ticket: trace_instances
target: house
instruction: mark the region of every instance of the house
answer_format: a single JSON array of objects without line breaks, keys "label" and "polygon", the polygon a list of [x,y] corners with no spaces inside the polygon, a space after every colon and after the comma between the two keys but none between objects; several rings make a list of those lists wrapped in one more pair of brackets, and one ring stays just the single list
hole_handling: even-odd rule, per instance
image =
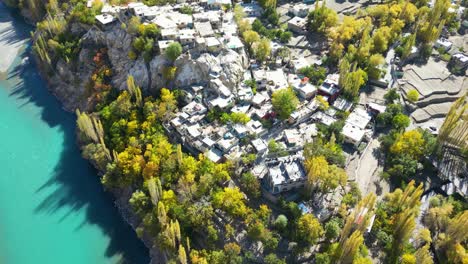
[{"label": "house", "polygon": [[216,144],[218,148],[225,153],[229,152],[233,147],[237,145],[238,141],[237,138],[232,138],[228,139],[224,138],[220,140]]},{"label": "house", "polygon": [[251,141],[251,145],[252,145],[254,149],[257,154],[262,155],[266,153],[268,149],[267,143],[262,139],[258,138],[256,139]]},{"label": "house", "polygon": [[234,102],[234,100],[233,96],[229,96],[231,97],[219,97],[212,99],[208,101],[208,107],[211,109],[218,107],[219,109],[226,110],[232,106]]},{"label": "house", "polygon": [[257,2],[243,3],[245,2],[239,4],[243,7],[244,13],[245,13],[247,17],[259,17],[263,12],[263,10]]},{"label": "house", "polygon": [[340,92],[340,90],[338,84],[338,80],[339,76],[335,74],[327,76],[327,78],[318,89],[318,94],[329,97],[328,101],[330,102],[330,103],[335,101],[335,100],[338,96]]},{"label": "house", "polygon": [[290,84],[293,88],[302,98],[307,100],[311,98],[316,94],[317,90],[317,88],[309,82],[309,78],[305,77],[301,79],[296,76],[293,76],[293,79],[289,81]]},{"label": "house", "polygon": [[216,147],[213,147],[206,153],[206,157],[215,163],[217,163],[221,161],[223,156],[222,155],[222,151],[216,148]]},{"label": "house", "polygon": [[195,44],[199,52],[200,51],[206,51],[206,46],[205,39],[201,37],[195,37]]},{"label": "house", "polygon": [[200,129],[200,124],[196,123],[189,126],[186,126],[186,135],[193,140],[194,139],[198,138],[201,134]]},{"label": "house", "polygon": [[170,14],[169,12],[168,18],[172,20],[176,24],[177,28],[182,29],[187,28],[191,28],[193,25],[193,19],[191,15],[184,14],[177,12],[171,12]]},{"label": "house", "polygon": [[454,65],[462,69],[464,69],[468,67],[468,56],[464,54],[460,53],[456,53],[458,54],[454,54],[451,59],[453,61]]},{"label": "house", "polygon": [[[125,9],[123,7],[117,6],[112,6],[106,3],[107,4],[104,4],[102,9],[101,10],[101,14],[110,14],[115,15],[119,13],[121,9]],[[92,4],[95,1],[91,1]],[[89,0],[88,3],[90,2]]]},{"label": "house", "polygon": [[191,29],[182,29],[178,31],[178,37],[180,42],[182,46],[193,46],[195,42],[195,30]]},{"label": "house", "polygon": [[257,134],[257,135],[263,132],[264,131],[263,126],[261,122],[257,120],[250,120],[246,125],[250,130],[252,134]]},{"label": "house", "polygon": [[320,112],[317,112],[312,115],[312,119],[321,123],[327,126],[329,126],[338,120],[335,118],[324,113],[319,111]]},{"label": "house", "polygon": [[301,161],[298,159],[291,160],[278,159],[274,161],[267,163],[267,167],[268,171],[266,177],[264,177],[264,183],[267,190],[273,194],[277,194],[288,191],[298,189],[304,187],[307,177]]},{"label": "house", "polygon": [[251,102],[252,98],[253,100],[254,95],[251,88],[247,86],[242,86],[238,89],[237,96],[238,100],[242,102]]},{"label": "house", "polygon": [[341,97],[338,97],[334,103],[333,102],[333,107],[338,110],[345,112],[349,112],[353,105],[353,103]]},{"label": "house", "polygon": [[190,116],[197,115],[201,115],[206,113],[207,111],[206,107],[201,104],[194,101],[190,103],[182,108],[182,112],[186,113]]},{"label": "house", "polygon": [[273,93],[278,90],[281,89],[289,87],[289,85],[286,77],[282,69],[278,69],[274,70],[269,70],[265,72],[267,87],[271,93]]},{"label": "house", "polygon": [[288,11],[289,13],[290,14],[294,16],[302,17],[302,18],[307,16],[309,12],[311,6],[303,3],[299,3],[291,5]]},{"label": "house", "polygon": [[163,41],[158,41],[158,45],[160,53],[163,54],[172,42],[173,44],[174,42],[173,40],[161,40]]},{"label": "house", "polygon": [[266,72],[264,69],[261,69],[257,68],[252,70],[253,78],[254,79],[256,80],[257,87],[260,89],[266,88],[267,83]]},{"label": "house", "polygon": [[145,12],[147,12],[149,7],[143,4],[139,5],[136,5],[132,8],[130,8],[134,15],[140,17],[140,18],[144,18],[145,16]]},{"label": "house", "polygon": [[375,103],[369,103],[368,105],[367,103],[368,110],[371,114],[375,115],[375,116],[381,113],[384,113],[386,109],[386,106]]},{"label": "house", "polygon": [[440,38],[435,42],[434,47],[437,49],[442,49],[446,52],[450,50],[452,47],[452,41],[451,43],[448,39],[442,38]]},{"label": "house", "polygon": [[285,129],[283,132],[283,137],[285,141],[289,148],[290,147],[298,146],[302,145],[302,140],[298,130],[294,129]]},{"label": "house", "polygon": [[158,16],[150,22],[156,25],[161,29],[172,29],[177,28],[177,24],[172,20],[168,18],[165,16]]},{"label": "house", "polygon": [[214,36],[214,32],[212,26],[210,22],[194,22],[194,27],[201,37],[210,37]]},{"label": "house", "polygon": [[164,28],[166,29],[161,29],[161,33],[160,33],[163,40],[177,40],[178,35],[178,31],[174,28]]},{"label": "house", "polygon": [[288,23],[288,29],[298,34],[304,34],[306,33],[306,29],[307,19],[299,17],[300,16],[296,16],[289,20]]},{"label": "house", "polygon": [[266,94],[262,93],[258,93],[254,95],[252,99],[252,104],[257,107],[261,107],[261,105],[267,101],[270,98],[264,95]]},{"label": "house", "polygon": [[370,121],[371,121],[372,117],[367,111],[361,108],[356,108],[348,117],[343,128],[342,133],[344,137],[346,142],[350,143],[356,146],[361,142],[363,138],[366,133],[366,128]]},{"label": "house", "polygon": [[235,135],[240,139],[241,139],[247,136],[248,134],[248,130],[246,126],[244,125],[238,124],[234,124],[232,128]]},{"label": "house", "polygon": [[225,46],[228,48],[238,52],[242,50],[244,48],[244,44],[242,42],[239,37],[235,36],[230,36],[226,39],[225,40]]},{"label": "house", "polygon": [[214,53],[219,52],[222,48],[222,44],[217,38],[213,37],[207,37],[206,39],[205,37],[205,42],[206,48],[209,52],[213,52]]},{"label": "house", "polygon": [[112,24],[112,23],[116,21],[116,18],[113,16],[109,14],[103,14],[99,15],[96,15],[95,18],[100,26],[103,28],[105,28]]},{"label": "house", "polygon": [[210,8],[217,9],[221,9],[223,5],[231,5],[231,0],[208,0],[207,3]]},{"label": "house", "polygon": [[128,4],[128,9],[135,15],[141,17],[143,17],[144,13],[144,11],[149,7],[147,6],[141,2],[133,2]]}]

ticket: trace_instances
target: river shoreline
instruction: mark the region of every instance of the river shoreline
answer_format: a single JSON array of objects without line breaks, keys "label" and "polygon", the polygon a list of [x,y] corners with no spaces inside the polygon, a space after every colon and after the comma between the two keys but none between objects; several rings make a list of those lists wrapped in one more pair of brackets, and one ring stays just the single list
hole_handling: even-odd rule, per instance
[{"label": "river shoreline", "polygon": [[[15,30],[13,18],[9,12],[4,8],[0,8],[0,47],[2,58],[0,61],[0,80],[6,79],[6,75],[9,69],[13,64],[15,59],[20,52],[24,50],[24,45],[28,42],[21,39],[21,36],[17,38],[17,34]],[[0,3],[2,5],[4,3]]]},{"label": "river shoreline", "polygon": [[[63,126],[68,126],[67,130],[60,133],[68,133],[67,137],[71,139],[64,142],[64,148],[73,150],[69,155],[76,155],[72,159],[80,160],[80,163],[85,163],[90,164],[89,161],[83,160],[79,152],[75,150],[80,148],[76,138],[76,133],[74,133],[74,129],[70,127],[71,123],[76,128],[72,115],[63,113],[50,113],[58,111],[57,107],[70,113],[70,109],[66,109],[61,102],[61,98],[56,95],[50,87],[49,78],[40,68],[40,66],[35,57],[30,52],[28,48],[29,36],[29,28],[21,22],[16,22],[20,19],[24,19],[22,16],[14,14],[2,3],[0,3],[0,49],[2,52],[2,58],[0,61],[0,81],[4,83],[1,85],[6,87],[5,91],[8,95],[7,100],[14,102],[14,100],[26,100],[17,107],[36,108],[40,111],[38,117],[36,113],[36,118],[35,122],[44,123],[44,115],[54,115],[54,121],[47,121],[53,123],[47,125],[54,129],[64,130]],[[96,245],[92,243],[101,243],[100,240],[84,242],[90,245],[85,245],[73,254],[85,254],[79,256],[80,258],[75,258],[70,253],[69,258],[75,259],[69,263],[80,263],[81,258],[88,258],[99,252],[102,246],[114,248],[114,249],[107,248],[101,257],[105,257],[106,261],[90,262],[93,263],[114,263],[123,261],[118,255],[123,254],[123,258],[129,252],[114,253],[115,249],[115,244],[119,244],[117,250],[121,250],[136,251],[129,254],[133,257],[129,259],[124,258],[124,263],[146,263],[148,257],[137,258],[138,246],[136,242],[142,241],[135,235],[135,229],[130,220],[125,218],[121,210],[128,206],[123,203],[118,201],[116,193],[109,191],[104,191],[109,195],[103,195],[112,198],[114,205],[108,204],[104,205],[102,198],[102,191],[90,193],[85,193],[93,189],[103,189],[99,181],[97,171],[94,170],[94,180],[90,179],[79,188],[67,186],[65,182],[61,182],[63,189],[76,188],[72,190],[82,192],[81,196],[88,196],[86,202],[92,202],[91,200],[97,198],[102,200],[96,204],[90,204],[83,208],[88,215],[90,208],[97,208],[104,206],[109,207],[98,209],[100,211],[92,214],[99,214],[98,219],[86,220],[87,222],[92,221],[94,227],[92,232],[97,229],[102,228],[102,224],[106,224],[105,230],[98,231],[103,236],[102,240],[106,239],[111,241]],[[80,167],[77,171],[63,171],[71,180],[80,182],[78,178],[72,179],[71,178],[87,171],[93,173],[89,169]],[[54,260],[58,260],[60,258],[54,258],[54,252],[37,252],[41,258],[46,258]],[[2,159],[11,159],[11,155],[16,156],[20,156],[13,152],[3,149],[5,152]],[[26,133],[37,134],[41,132],[31,129],[26,129]],[[12,126],[7,123],[5,132],[12,134],[10,129]],[[51,193],[50,197],[41,202],[40,206],[49,199],[57,199]],[[58,229],[63,220],[58,223],[52,223],[51,232],[56,224]],[[11,176],[18,176],[19,172],[15,170],[11,170]],[[45,94],[46,89],[41,90],[43,84],[37,82],[40,81],[44,83],[49,95]],[[87,248],[91,246],[95,252],[86,252]],[[57,105],[51,98],[51,93],[58,101]],[[11,232],[13,232],[12,228],[6,228],[10,225],[1,226]],[[69,205],[61,205],[57,208],[61,210]],[[44,218],[49,217],[50,213],[45,216],[40,215],[36,217]],[[7,254],[16,254],[16,250],[13,251],[9,250]],[[65,246],[68,241],[57,241]],[[35,81],[23,79],[32,76]],[[125,236],[129,236],[131,231],[134,238],[127,237],[125,240]],[[146,259],[145,262],[136,261],[136,259]],[[56,104],[52,106],[45,106],[51,102]],[[56,144],[50,148],[56,148],[61,147]],[[35,155],[35,158],[42,158],[42,155]],[[63,118],[59,116],[66,116],[66,120],[62,122]],[[39,153],[46,150],[40,147]],[[84,186],[87,184],[93,184],[97,186]],[[44,263],[56,263],[49,260]],[[123,246],[129,243],[133,243],[134,245]],[[11,88],[7,87],[8,83],[12,84]],[[129,226],[123,229],[122,224]],[[39,237],[35,238],[31,233],[32,239],[38,239]],[[48,181],[58,181],[53,178]],[[88,229],[87,225],[79,228],[84,228]],[[82,236],[81,232],[73,235],[78,235]],[[78,210],[73,207],[69,210]],[[116,218],[114,219],[100,219],[103,218]],[[63,166],[61,163],[55,166]],[[116,242],[114,238],[120,238]],[[42,191],[43,195],[48,192]],[[68,221],[75,221],[75,219],[67,220]],[[47,244],[42,246],[48,248]],[[2,119],[2,123],[7,121]],[[117,262],[116,258],[121,259]],[[25,264],[30,262],[21,262]],[[55,233],[50,236],[54,237]],[[4,255],[1,251],[0,255]],[[93,233],[93,236],[98,235]],[[29,86],[27,88],[22,86]],[[113,215],[114,213],[119,216]],[[147,250],[145,256],[147,256]],[[118,223],[119,221],[123,224]],[[69,231],[76,232],[72,230]]]}]

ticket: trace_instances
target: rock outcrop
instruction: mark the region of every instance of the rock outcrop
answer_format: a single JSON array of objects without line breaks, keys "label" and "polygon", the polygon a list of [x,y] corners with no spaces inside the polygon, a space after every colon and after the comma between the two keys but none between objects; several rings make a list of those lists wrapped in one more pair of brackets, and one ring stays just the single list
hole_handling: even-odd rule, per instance
[{"label": "rock outcrop", "polygon": [[234,90],[242,79],[246,67],[246,62],[247,60],[245,54],[241,54],[229,49],[225,49],[220,52],[218,56],[215,56],[209,53],[204,53],[194,60],[187,54],[182,55],[175,61],[175,65],[178,68],[175,83],[177,87],[182,87],[200,83],[207,83],[210,78],[210,72],[219,74],[220,79],[229,89]]}]

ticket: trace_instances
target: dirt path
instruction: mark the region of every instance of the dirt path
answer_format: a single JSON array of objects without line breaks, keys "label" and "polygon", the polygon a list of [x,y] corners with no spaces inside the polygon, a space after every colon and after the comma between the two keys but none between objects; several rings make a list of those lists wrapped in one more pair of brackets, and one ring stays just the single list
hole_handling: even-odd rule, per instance
[{"label": "dirt path", "polygon": [[377,139],[373,139],[369,144],[358,162],[357,167],[354,172],[354,176],[363,196],[368,194],[372,192],[373,193],[377,194],[377,196],[381,196],[389,191],[389,185],[384,181],[382,181],[379,175],[383,168],[382,167],[378,160],[379,158],[379,151],[380,143]]}]

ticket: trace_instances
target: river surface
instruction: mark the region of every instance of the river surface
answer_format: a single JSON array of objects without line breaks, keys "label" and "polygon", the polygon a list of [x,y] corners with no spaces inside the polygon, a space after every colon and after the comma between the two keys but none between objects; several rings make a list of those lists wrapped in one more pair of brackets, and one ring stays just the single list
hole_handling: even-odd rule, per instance
[{"label": "river surface", "polygon": [[[102,189],[96,172],[81,156],[75,142],[75,116],[63,111],[58,101],[48,92],[33,63],[27,61],[30,51],[28,45],[24,44],[7,73],[0,74],[0,263],[15,264],[54,264],[149,263],[147,250],[129,226],[124,223],[113,203],[112,197]],[[11,43],[26,41],[32,28],[24,23],[0,2],[0,23],[11,20],[12,26],[9,30],[5,27],[0,28],[0,37],[5,38]],[[6,57],[6,48],[0,47],[0,61]]]}]

